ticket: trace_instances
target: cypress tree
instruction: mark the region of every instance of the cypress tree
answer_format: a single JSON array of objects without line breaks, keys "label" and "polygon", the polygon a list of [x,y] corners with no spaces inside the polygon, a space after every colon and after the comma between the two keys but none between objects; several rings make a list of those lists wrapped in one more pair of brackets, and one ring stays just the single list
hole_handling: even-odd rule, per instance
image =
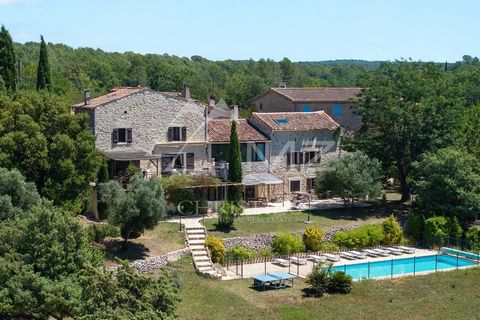
[{"label": "cypress tree", "polygon": [[[241,153],[239,141],[237,132],[236,127],[236,122],[232,121],[230,137],[229,154],[229,163],[228,178],[229,182],[236,183],[242,183],[242,175]],[[228,197],[230,201],[239,203],[242,199],[242,186],[230,186],[229,191]]]},{"label": "cypress tree", "polygon": [[8,32],[3,25],[0,31],[0,75],[4,81],[5,87],[9,92],[16,92],[18,78],[16,64],[16,60],[14,48],[12,39],[9,32]]},{"label": "cypress tree", "polygon": [[37,72],[37,81],[36,86],[37,90],[41,90],[46,89],[51,90],[51,74],[48,59],[47,46],[42,35],[41,37],[40,52],[39,56],[39,60]]}]

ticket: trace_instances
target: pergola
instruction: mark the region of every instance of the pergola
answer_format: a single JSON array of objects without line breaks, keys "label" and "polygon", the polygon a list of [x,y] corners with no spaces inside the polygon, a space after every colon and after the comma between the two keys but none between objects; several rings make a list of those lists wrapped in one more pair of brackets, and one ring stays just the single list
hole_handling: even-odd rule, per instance
[{"label": "pergola", "polygon": [[242,180],[242,184],[246,186],[253,186],[262,185],[267,186],[267,190],[268,194],[266,198],[269,199],[270,197],[270,185],[276,185],[283,184],[282,191],[282,201],[284,204],[285,198],[285,185],[284,181],[277,177],[269,173],[254,173],[252,174],[244,175]]},{"label": "pergola", "polygon": [[[110,152],[104,151],[106,152],[101,152],[104,156],[112,160],[117,161],[134,161],[147,160],[151,162],[156,168],[156,176],[159,177],[159,160],[163,157],[159,154],[154,154],[148,153],[144,151],[130,151],[126,152],[124,151],[116,152],[114,151]],[[114,162],[112,170],[114,171],[115,164]]]}]

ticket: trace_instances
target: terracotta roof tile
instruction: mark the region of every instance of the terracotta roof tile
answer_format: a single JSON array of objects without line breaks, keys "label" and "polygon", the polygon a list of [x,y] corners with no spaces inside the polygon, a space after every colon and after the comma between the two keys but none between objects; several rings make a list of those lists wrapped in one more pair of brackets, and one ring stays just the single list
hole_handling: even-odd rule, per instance
[{"label": "terracotta roof tile", "polygon": [[290,100],[296,102],[347,102],[351,100],[356,98],[361,92],[363,88],[347,87],[310,87],[308,88],[272,88],[268,91],[252,99],[255,100],[260,97],[265,95],[272,91],[284,96]]},{"label": "terracotta roof tile", "polygon": [[[230,141],[231,120],[223,119],[217,119],[213,120],[209,120],[208,125],[208,138],[209,142],[224,143],[229,143]],[[240,142],[261,141],[269,141],[266,137],[254,128],[248,123],[246,119],[237,119],[237,131]]]},{"label": "terracotta roof tile", "polygon": [[123,87],[117,88],[112,89],[110,93],[94,98],[90,99],[90,104],[85,105],[83,101],[74,105],[74,107],[94,108],[100,105],[102,105],[126,97],[132,94],[140,92],[147,89],[144,87]]},{"label": "terracotta roof tile", "polygon": [[269,113],[258,113],[254,112],[251,117],[253,121],[255,121],[270,131],[299,131],[322,130],[336,130],[339,126],[330,116],[323,111],[317,111],[315,112],[291,112]]}]

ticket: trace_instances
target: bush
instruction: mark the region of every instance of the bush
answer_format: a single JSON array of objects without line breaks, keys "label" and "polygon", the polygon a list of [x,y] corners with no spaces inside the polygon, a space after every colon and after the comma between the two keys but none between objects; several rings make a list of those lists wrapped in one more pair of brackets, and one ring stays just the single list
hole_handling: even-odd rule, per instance
[{"label": "bush", "polygon": [[273,240],[272,249],[276,254],[280,254],[285,255],[289,254],[303,251],[305,248],[303,244],[302,239],[299,235],[293,235],[289,233],[279,233]]},{"label": "bush", "polygon": [[351,248],[360,248],[373,246],[381,244],[383,240],[383,230],[382,225],[368,225],[348,231],[344,232],[337,232],[334,237],[333,242],[340,247]]},{"label": "bush", "polygon": [[226,254],[226,250],[222,239],[214,237],[207,237],[206,241],[206,245],[210,253],[211,258],[212,262],[221,264],[224,262]]},{"label": "bush", "polygon": [[449,218],[442,216],[432,217],[425,221],[425,239],[428,245],[436,245],[440,246],[444,245],[447,241],[450,236],[456,239],[460,239],[463,231],[456,217]]},{"label": "bush", "polygon": [[325,268],[321,265],[315,265],[312,270],[307,276],[305,282],[308,286],[309,290],[313,293],[318,296],[322,296],[326,292],[329,285],[330,276],[331,268]]},{"label": "bush", "polygon": [[423,240],[424,235],[425,219],[424,215],[420,213],[414,213],[408,216],[406,231],[409,236],[418,241]]},{"label": "bush", "polygon": [[326,252],[332,252],[339,251],[339,247],[334,243],[333,242],[329,242],[327,243],[323,243],[320,250]]},{"label": "bush", "polygon": [[243,208],[233,202],[223,201],[219,206],[217,212],[218,210],[218,226],[222,228],[229,229],[231,229],[233,226],[236,218],[242,214],[243,210]]},{"label": "bush", "polygon": [[307,250],[315,251],[319,251],[321,249],[325,234],[325,233],[321,228],[314,226],[310,226],[305,229],[303,236],[303,242]]},{"label": "bush", "polygon": [[[181,203],[181,207],[180,209],[182,214],[192,214],[196,213],[196,201],[200,201],[200,199],[195,193],[192,187],[193,183],[192,177],[187,175],[171,175],[173,176],[164,177],[160,180],[165,192],[165,197],[167,202],[175,205],[176,210],[178,211],[178,207]],[[203,203],[198,207],[204,207],[205,205]]]},{"label": "bush", "polygon": [[240,246],[236,246],[232,248],[229,253],[233,259],[243,260],[252,258],[255,254],[254,252],[245,248],[239,247]]},{"label": "bush", "polygon": [[468,249],[474,250],[478,250],[480,246],[480,230],[474,227],[471,227],[465,234],[466,245]]},{"label": "bush", "polygon": [[383,243],[389,245],[396,244],[400,243],[403,237],[403,232],[401,227],[398,222],[395,218],[393,214],[391,216],[382,223],[383,235]]},{"label": "bush", "polygon": [[333,293],[340,293],[345,294],[350,292],[352,288],[353,281],[351,276],[342,271],[336,271],[331,274],[328,284],[327,291]]},{"label": "bush", "polygon": [[447,218],[447,220],[446,231],[449,236],[459,240],[461,239],[463,233],[463,229],[460,225],[458,218],[455,216]]},{"label": "bush", "polygon": [[120,236],[120,231],[119,227],[111,225],[112,224],[106,223],[94,223],[87,226],[87,233],[91,241],[95,242],[100,243],[107,237],[116,237]]}]

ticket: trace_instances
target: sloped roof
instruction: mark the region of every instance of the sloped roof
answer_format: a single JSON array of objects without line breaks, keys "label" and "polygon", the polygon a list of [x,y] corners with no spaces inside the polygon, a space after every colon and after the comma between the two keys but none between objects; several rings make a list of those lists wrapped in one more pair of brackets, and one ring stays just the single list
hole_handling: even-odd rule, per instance
[{"label": "sloped roof", "polygon": [[86,106],[83,101],[74,105],[74,107],[94,108],[101,105],[112,102],[119,99],[126,97],[132,94],[140,92],[148,89],[144,87],[123,87],[117,88],[112,89],[110,93],[94,98],[90,99],[90,103]]},{"label": "sloped roof", "polygon": [[315,112],[288,112],[266,113],[252,113],[251,118],[254,121],[271,131],[299,131],[322,130],[335,130],[340,126],[330,116],[323,111],[317,111]]},{"label": "sloped roof", "polygon": [[[214,143],[229,143],[230,141],[231,120],[223,119],[216,119],[214,120],[209,120],[208,125],[208,141]],[[269,141],[266,137],[254,128],[248,123],[246,119],[237,119],[237,132],[240,142]]]},{"label": "sloped roof", "polygon": [[254,101],[261,97],[271,92],[274,92],[279,94],[294,102],[348,102],[356,99],[361,92],[363,88],[349,87],[312,87],[308,88],[273,88],[251,99]]}]

